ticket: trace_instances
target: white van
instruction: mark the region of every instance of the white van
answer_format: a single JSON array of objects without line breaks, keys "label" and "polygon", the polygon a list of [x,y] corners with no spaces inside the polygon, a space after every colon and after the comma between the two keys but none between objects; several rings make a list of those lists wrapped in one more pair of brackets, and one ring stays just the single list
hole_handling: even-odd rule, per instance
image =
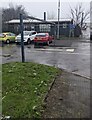
[{"label": "white van", "polygon": [[[24,43],[30,44],[34,39],[37,33],[36,31],[23,31],[24,39]],[[21,42],[21,34],[19,34],[16,38],[16,41],[14,42],[19,43]]]}]

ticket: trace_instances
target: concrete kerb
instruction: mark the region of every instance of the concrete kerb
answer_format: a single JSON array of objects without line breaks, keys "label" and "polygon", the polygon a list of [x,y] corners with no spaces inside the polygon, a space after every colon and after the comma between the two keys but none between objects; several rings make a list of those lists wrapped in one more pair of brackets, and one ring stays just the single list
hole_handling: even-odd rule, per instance
[{"label": "concrete kerb", "polygon": [[61,68],[60,69],[71,74],[73,74],[77,76],[85,78],[89,80],[92,80],[92,78],[88,77],[84,75],[79,74],[75,72],[72,72],[68,70]]},{"label": "concrete kerb", "polygon": [[[56,79],[61,76],[61,72],[57,74],[55,78],[54,78],[49,86],[48,92],[46,93],[44,97],[43,102],[46,102],[48,97],[48,95],[54,84]],[[60,70],[62,71],[61,68]]]}]

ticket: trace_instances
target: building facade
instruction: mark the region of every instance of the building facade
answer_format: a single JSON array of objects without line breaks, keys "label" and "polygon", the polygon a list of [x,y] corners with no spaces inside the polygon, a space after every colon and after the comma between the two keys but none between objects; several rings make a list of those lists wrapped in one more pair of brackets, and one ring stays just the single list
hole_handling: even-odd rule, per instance
[{"label": "building facade", "polygon": [[[47,22],[42,22],[37,20],[27,19],[25,20],[23,20],[24,30],[30,30],[28,31],[33,30],[34,30],[38,32],[38,33],[41,32],[47,32],[51,35],[57,35],[58,27],[58,20],[47,20]],[[70,33],[70,24],[73,24],[71,19],[60,19],[59,24],[59,36],[62,37],[69,37]],[[16,34],[19,34],[20,32],[20,21],[19,19],[16,19],[6,22],[6,26],[5,24],[6,27],[4,31],[4,32],[7,31],[12,32]],[[79,34],[78,36],[79,32],[77,35],[78,38]]]}]

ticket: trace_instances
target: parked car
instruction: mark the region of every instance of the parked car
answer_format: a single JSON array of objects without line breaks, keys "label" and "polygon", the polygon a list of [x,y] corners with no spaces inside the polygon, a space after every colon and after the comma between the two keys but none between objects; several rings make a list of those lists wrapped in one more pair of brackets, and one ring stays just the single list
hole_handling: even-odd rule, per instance
[{"label": "parked car", "polygon": [[[37,33],[36,31],[23,31],[24,37],[24,43],[30,44],[34,39]],[[16,44],[21,43],[21,34],[19,34],[16,38],[16,43],[18,43]]]},{"label": "parked car", "polygon": [[4,42],[9,44],[11,42],[15,42],[16,35],[14,33],[8,32],[4,32],[6,33],[0,33],[0,41]]},{"label": "parked car", "polygon": [[34,39],[34,45],[36,45],[40,43],[44,43],[48,45],[52,42],[53,38],[53,37],[48,34],[50,33],[38,33]]}]

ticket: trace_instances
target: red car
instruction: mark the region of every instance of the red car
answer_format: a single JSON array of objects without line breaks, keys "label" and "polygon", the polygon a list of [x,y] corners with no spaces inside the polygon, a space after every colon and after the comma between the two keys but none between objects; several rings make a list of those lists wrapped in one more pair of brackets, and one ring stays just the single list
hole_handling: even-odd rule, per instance
[{"label": "red car", "polygon": [[36,45],[40,43],[44,43],[48,45],[52,42],[53,38],[53,37],[48,34],[50,33],[38,33],[34,39],[34,45]]}]

